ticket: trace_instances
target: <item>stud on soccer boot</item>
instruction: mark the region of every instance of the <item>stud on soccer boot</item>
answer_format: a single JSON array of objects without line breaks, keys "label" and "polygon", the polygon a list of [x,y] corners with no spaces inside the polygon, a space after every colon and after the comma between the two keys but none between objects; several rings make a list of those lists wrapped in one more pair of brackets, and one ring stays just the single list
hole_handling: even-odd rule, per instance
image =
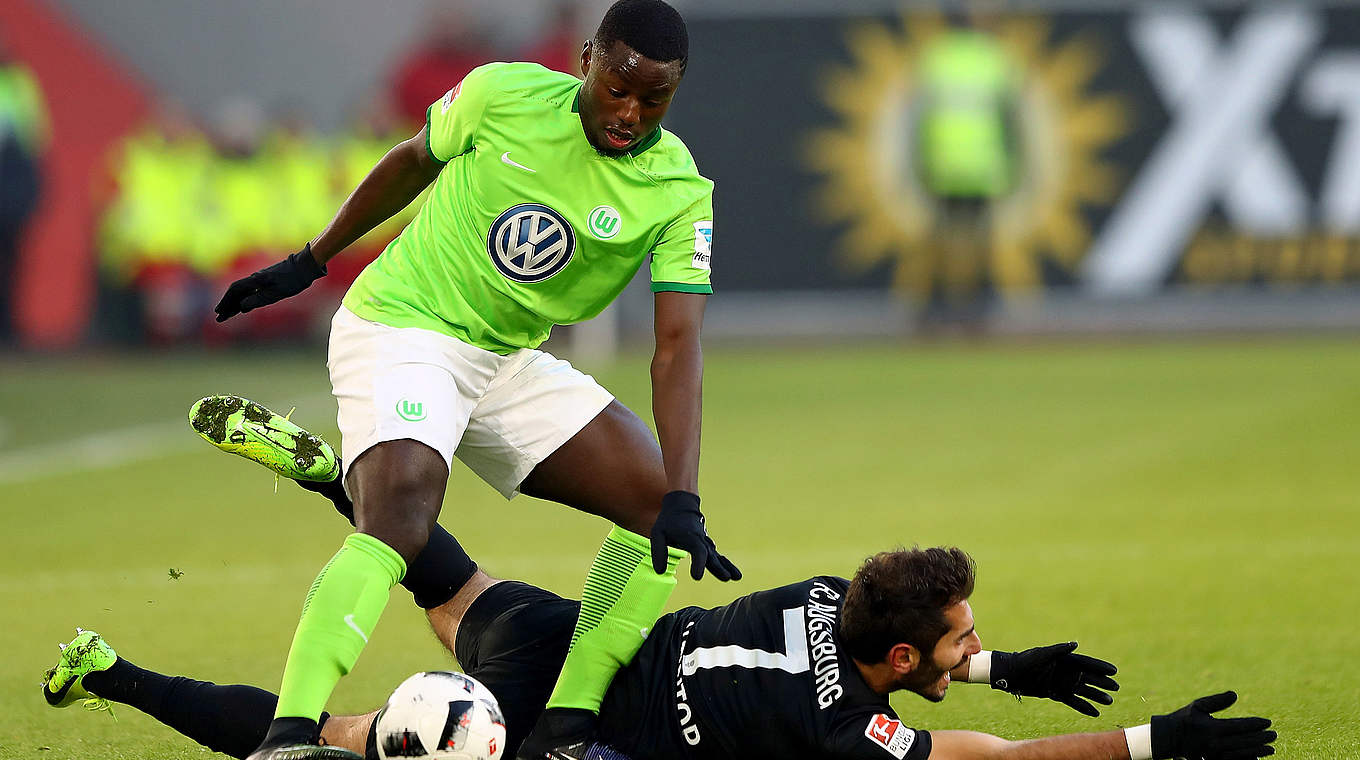
[{"label": "stud on soccer boot", "polygon": [[189,423],[201,437],[220,449],[254,461],[282,476],[293,480],[327,482],[336,479],[340,470],[340,463],[331,446],[320,438],[256,402],[234,395],[207,396],[195,403],[189,411]]},{"label": "stud on soccer boot", "polygon": [[77,628],[77,636],[68,644],[60,645],[61,656],[57,664],[45,673],[42,685],[43,694],[48,704],[54,707],[63,708],[81,700],[100,702],[94,709],[104,709],[108,703],[88,693],[82,686],[83,677],[91,672],[106,670],[116,662],[117,656],[112,647],[96,633]]},{"label": "stud on soccer boot", "polygon": [[297,744],[257,750],[246,758],[246,760],[364,760],[363,756],[340,747],[303,744]]}]

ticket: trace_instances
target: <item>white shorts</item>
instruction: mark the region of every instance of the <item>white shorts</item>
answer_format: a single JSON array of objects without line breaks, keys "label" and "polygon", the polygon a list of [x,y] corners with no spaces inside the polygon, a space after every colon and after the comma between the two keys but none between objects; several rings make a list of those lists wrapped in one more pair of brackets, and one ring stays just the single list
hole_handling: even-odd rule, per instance
[{"label": "white shorts", "polygon": [[338,406],[338,424],[342,439],[341,456],[346,471],[359,456],[377,443],[410,438],[436,449],[450,466],[454,455],[506,498],[511,498],[535,466],[578,432],[614,399],[593,378],[541,350],[523,349],[504,356],[469,345],[453,337],[421,328],[397,328],[364,320],[341,305],[332,321],[327,365]]}]

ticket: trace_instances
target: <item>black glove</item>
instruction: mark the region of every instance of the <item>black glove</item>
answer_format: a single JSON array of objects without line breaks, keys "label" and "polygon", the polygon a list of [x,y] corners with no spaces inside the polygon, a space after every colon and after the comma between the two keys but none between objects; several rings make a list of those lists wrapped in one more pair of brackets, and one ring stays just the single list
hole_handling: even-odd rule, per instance
[{"label": "black glove", "polygon": [[232,283],[215,308],[217,322],[222,322],[232,317],[298,294],[313,282],[326,274],[326,269],[316,261],[311,252],[309,243],[302,250],[273,265],[260,270]]},{"label": "black glove", "polygon": [[1270,720],[1258,717],[1249,717],[1222,719],[1213,717],[1212,713],[1226,709],[1237,701],[1236,692],[1228,691],[1219,694],[1203,697],[1168,715],[1153,716],[1151,720],[1151,740],[1153,757],[1159,760],[1171,758],[1193,758],[1207,760],[1249,760],[1273,754],[1275,749],[1269,744],[1278,737],[1275,731],[1267,730],[1271,724]]},{"label": "black glove", "polygon": [[1120,685],[1110,677],[1118,671],[1112,663],[1073,652],[1079,646],[1075,641],[1024,650],[1017,653],[993,651],[991,662],[990,679],[992,688],[1006,691],[1016,695],[1048,698],[1062,703],[1083,714],[1094,717],[1099,715],[1099,711],[1092,703],[1112,705],[1113,697],[1104,691],[1117,691]]},{"label": "black glove", "polygon": [[700,498],[695,494],[684,491],[671,491],[663,497],[661,511],[652,528],[650,542],[653,568],[657,574],[665,573],[668,547],[672,547],[688,552],[691,557],[691,577],[696,580],[700,580],[706,567],[719,581],[740,580],[743,575],[735,565],[716,551],[715,544],[706,532],[704,518],[699,509]]}]

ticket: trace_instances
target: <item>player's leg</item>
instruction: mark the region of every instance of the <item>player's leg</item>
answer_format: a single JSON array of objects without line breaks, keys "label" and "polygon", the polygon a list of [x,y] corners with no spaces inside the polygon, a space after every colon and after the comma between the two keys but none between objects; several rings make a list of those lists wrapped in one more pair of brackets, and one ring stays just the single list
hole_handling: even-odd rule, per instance
[{"label": "player's leg", "polygon": [[368,758],[376,758],[376,752],[372,752],[373,727],[379,711],[373,711],[365,714],[349,716],[331,716],[321,724],[321,742],[327,746],[343,748]]},{"label": "player's leg", "polygon": [[348,490],[354,502],[356,530],[322,570],[308,592],[284,670],[275,718],[257,756],[263,760],[276,748],[314,742],[318,734],[316,720],[339,679],[353,667],[386,606],[390,592],[425,545],[440,508],[453,451],[462,434],[476,398],[495,370],[475,363],[487,351],[473,355],[443,336],[429,331],[393,328],[362,320],[341,307],[333,321],[328,365],[337,402]]},{"label": "player's leg", "polygon": [[505,758],[512,758],[542,712],[564,661],[581,604],[520,581],[498,581],[480,573],[455,598],[429,612],[431,626],[455,655],[463,671],[487,686],[496,696],[507,723]]},{"label": "player's leg", "polygon": [[[190,423],[200,435],[219,449],[253,461],[309,490],[328,499],[339,513],[353,525],[355,521],[354,506],[343,485],[344,471],[330,444],[324,439],[259,403],[237,396],[209,396],[196,403],[189,412]],[[438,607],[455,595],[478,569],[454,537],[437,523],[432,528],[425,548],[410,563],[401,584],[412,593],[417,604],[426,610]],[[335,464],[322,468],[317,464],[327,457]],[[320,456],[310,457],[301,453],[307,449],[320,452]],[[318,472],[332,475],[329,479],[317,479]]]},{"label": "player's leg", "polygon": [[349,467],[348,486],[354,498],[357,533],[351,534],[317,577],[307,595],[284,670],[275,717],[260,749],[314,743],[317,737],[317,719],[336,684],[353,667],[382,615],[392,587],[404,577],[407,558],[413,559],[424,547],[439,511],[448,474],[447,463],[437,451],[415,440],[396,440],[373,445]]},{"label": "player's leg", "polygon": [[427,617],[432,630],[451,655],[456,653],[457,639],[462,626],[462,621],[471,605],[490,587],[502,582],[478,569],[472,575],[450,598],[440,604],[426,608]]},{"label": "player's leg", "polygon": [[[137,709],[211,750],[243,759],[261,743],[271,722],[277,699],[273,693],[248,685],[221,685],[179,676],[170,676],[142,668],[117,655],[109,644],[92,631],[83,631],[63,649],[61,658],[44,679],[44,696],[52,706],[64,707],[82,699],[118,702]],[[357,719],[328,719],[322,713],[323,735],[329,744],[349,747],[360,753],[364,752],[364,734],[352,746],[341,741],[352,734],[350,727]]]},{"label": "player's leg", "polygon": [[611,400],[589,423],[535,466],[519,487],[524,494],[564,504],[607,519],[616,525],[638,535],[648,536],[659,512],[667,487],[661,450],[651,430],[639,417],[617,400]]},{"label": "player's leg", "polygon": [[639,632],[650,627],[663,608],[675,584],[674,568],[683,554],[672,550],[665,573],[653,572],[647,535],[658,514],[666,485],[660,448],[647,426],[589,377],[543,352],[525,352],[526,366],[515,366],[512,383],[494,383],[478,405],[456,454],[478,474],[508,497],[518,490],[605,517],[619,525],[610,532],[587,576],[582,595],[582,612],[564,668],[549,705],[559,710],[549,711],[520,754],[588,739],[596,712],[615,671],[634,656],[643,639]]},{"label": "player's leg", "polygon": [[[582,594],[582,611],[573,633],[571,646],[547,705],[549,709],[524,746],[526,756],[543,754],[552,748],[589,738],[595,716],[616,670],[631,661],[676,586],[675,568],[683,553],[671,550],[665,573],[659,575],[652,569],[648,537],[667,489],[661,450],[647,425],[615,399],[585,427],[535,467],[521,487],[524,493],[562,503],[610,519],[616,526],[606,538],[586,578]],[[591,478],[581,478],[580,472],[591,472]]]}]

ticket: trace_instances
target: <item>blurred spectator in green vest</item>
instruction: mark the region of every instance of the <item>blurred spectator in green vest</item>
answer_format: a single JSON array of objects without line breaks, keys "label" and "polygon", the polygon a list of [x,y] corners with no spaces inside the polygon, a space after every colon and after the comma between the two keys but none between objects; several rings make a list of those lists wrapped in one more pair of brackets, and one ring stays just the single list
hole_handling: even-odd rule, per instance
[{"label": "blurred spectator in green vest", "polygon": [[[307,208],[279,205],[295,192],[306,195],[305,187],[315,181],[307,166],[314,149],[305,139],[274,133],[275,143],[269,145],[270,129],[264,109],[254,100],[238,97],[224,99],[214,108],[213,137],[217,152],[210,174],[207,207],[200,212],[209,222],[202,227],[207,236],[195,262],[196,269],[212,281],[211,290],[221,290],[229,283],[274,261],[293,246],[296,239],[282,234],[295,223],[283,221],[291,214],[307,215]],[[200,313],[204,320],[196,325],[210,341],[295,337],[307,331],[316,296],[288,303],[289,307],[275,314],[263,314],[235,325],[211,322],[211,303],[206,303]],[[300,236],[309,240],[330,218]],[[308,201],[293,197],[305,207]]]},{"label": "blurred spectator in green vest", "polygon": [[194,223],[202,203],[214,150],[180,103],[164,102],[151,122],[123,140],[110,156],[109,178],[112,184],[100,193],[105,210],[100,223],[99,246],[102,269],[113,285],[131,285],[148,265],[188,262],[195,243]]},{"label": "blurred spectator in green vest", "polygon": [[39,85],[33,73],[19,61],[13,59],[0,40],[0,347],[14,341],[13,299],[19,248],[25,230],[37,206],[42,184],[42,159],[49,137],[48,116]]},{"label": "blurred spectator in green vest", "polygon": [[130,332],[158,343],[177,343],[195,334],[195,293],[203,289],[192,266],[196,251],[203,245],[202,216],[214,154],[211,144],[182,105],[169,101],[161,103],[152,121],[123,140],[111,153],[107,187],[96,187],[96,195],[104,209],[99,225],[97,240],[105,293],[122,312],[108,315],[114,333]]},{"label": "blurred spectator in green vest", "polygon": [[264,109],[255,101],[241,96],[222,99],[214,108],[210,133],[217,153],[209,172],[206,203],[200,211],[202,239],[194,251],[193,262],[196,269],[211,277],[232,268],[241,258],[269,255],[282,240],[276,233],[274,170],[263,150],[267,126]]},{"label": "blurred spectator in green vest", "polygon": [[933,285],[926,316],[949,321],[971,321],[978,318],[988,288],[987,273],[992,246],[990,218],[993,204],[1015,189],[1020,171],[1015,102],[1019,77],[998,40],[988,30],[990,18],[982,14],[950,13],[948,28],[927,45],[920,57],[916,129],[916,167],[920,183],[937,201],[938,228],[934,247]]},{"label": "blurred spectator in green vest", "polygon": [[337,205],[333,204],[332,182],[332,153],[330,141],[317,132],[306,113],[296,108],[285,108],[275,119],[264,141],[261,155],[265,166],[275,175],[270,184],[274,194],[272,226],[268,248],[284,253],[296,247],[296,240],[309,240],[328,224]]}]

